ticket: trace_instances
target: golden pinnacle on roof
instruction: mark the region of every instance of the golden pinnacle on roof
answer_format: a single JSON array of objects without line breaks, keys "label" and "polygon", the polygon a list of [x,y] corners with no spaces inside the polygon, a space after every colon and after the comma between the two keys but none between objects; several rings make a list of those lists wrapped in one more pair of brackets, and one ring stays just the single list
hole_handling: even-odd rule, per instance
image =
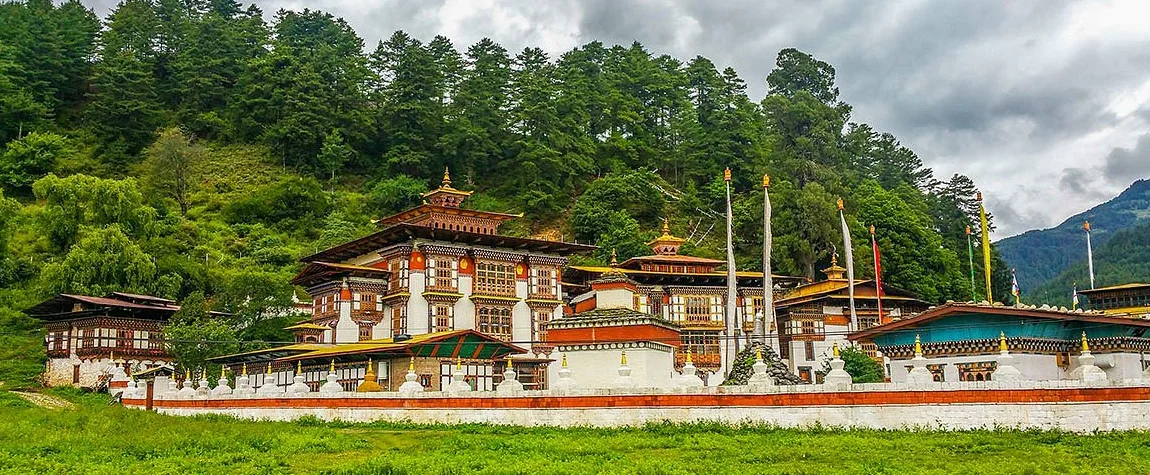
[{"label": "golden pinnacle on roof", "polygon": [[626,366],[627,365],[626,354],[625,350],[622,350],[621,353],[621,364],[622,366]]},{"label": "golden pinnacle on roof", "polygon": [[1008,351],[1007,343],[1006,338],[1004,332],[1000,331],[999,350],[1000,352],[1004,352]]},{"label": "golden pinnacle on roof", "polygon": [[1087,341],[1087,336],[1085,331],[1083,331],[1081,337],[1081,351],[1085,353],[1089,353],[1090,352],[1089,345]]},{"label": "golden pinnacle on roof", "polygon": [[449,171],[449,167],[445,166],[445,168],[441,186],[445,188],[450,188],[451,184],[451,180]]},{"label": "golden pinnacle on roof", "polygon": [[916,357],[922,356],[923,353],[922,348],[920,337],[917,333],[915,337],[914,348],[914,353]]},{"label": "golden pinnacle on roof", "polygon": [[840,349],[837,341],[833,343],[832,350],[832,354],[834,358],[839,358],[840,356]]},{"label": "golden pinnacle on roof", "polygon": [[662,231],[663,235],[669,235],[669,222],[668,218],[664,217],[663,220]]},{"label": "golden pinnacle on roof", "polygon": [[613,268],[618,266],[617,255],[616,248],[612,248],[611,253],[611,259],[609,265],[609,266]]},{"label": "golden pinnacle on roof", "polygon": [[834,267],[838,265],[837,260],[837,252],[832,252],[831,266]]},{"label": "golden pinnacle on roof", "polygon": [[763,184],[763,188],[769,188],[770,184],[770,176],[764,173],[762,183]]}]

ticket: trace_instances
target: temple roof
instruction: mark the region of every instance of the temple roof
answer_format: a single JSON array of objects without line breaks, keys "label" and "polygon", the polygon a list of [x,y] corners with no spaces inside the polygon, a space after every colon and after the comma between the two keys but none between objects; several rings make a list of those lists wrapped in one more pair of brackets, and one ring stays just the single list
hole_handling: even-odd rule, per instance
[{"label": "temple roof", "polygon": [[315,254],[302,258],[301,262],[323,261],[328,262],[339,262],[373,252],[390,245],[408,242],[417,239],[422,239],[449,242],[459,246],[475,245],[498,248],[564,255],[588,253],[598,248],[595,246],[573,243],[468,232],[434,228],[404,223],[394,225],[353,241],[333,247]]},{"label": "temple roof", "polygon": [[[848,284],[847,280],[826,280],[799,286],[784,295],[775,302],[775,307],[783,307],[818,300],[834,298],[849,298]],[[916,301],[922,303],[925,307],[932,304],[919,299],[910,292],[887,284],[883,284],[883,300]],[[854,286],[857,290],[860,287],[875,287],[875,280],[854,280]],[[877,299],[876,295],[859,295],[856,290],[855,299]]]},{"label": "temple roof", "polygon": [[[113,293],[105,297],[98,297],[68,294],[59,294],[26,310],[25,314],[44,320],[62,320],[87,315],[93,315],[111,312],[127,317],[158,320],[165,320],[181,308],[172,301],[156,297],[132,294]],[[78,311],[74,310],[77,304],[83,308]]]},{"label": "temple roof", "polygon": [[593,326],[598,327],[636,325],[654,325],[678,331],[679,327],[660,317],[627,308],[597,308],[551,320],[547,325],[548,330],[567,328],[581,328]]},{"label": "temple roof", "polygon": [[212,358],[210,362],[228,364],[251,363],[319,362],[326,363],[332,360],[347,361],[362,361],[370,358],[411,357],[461,358],[466,359],[498,359],[509,355],[527,353],[522,348],[473,330],[456,330],[452,331],[414,335],[406,339],[391,338],[342,344],[298,344]]},{"label": "temple roof", "polygon": [[[647,284],[655,282],[668,285],[682,284],[687,285],[697,285],[702,281],[710,284],[725,285],[727,276],[726,272],[690,273],[651,271],[618,267],[617,270],[642,284]],[[610,267],[596,266],[584,266],[574,265],[567,268],[572,271],[593,274],[602,274],[612,269]],[[745,271],[739,271],[735,273],[737,279],[744,281],[762,280],[763,272]],[[800,277],[772,274],[772,278],[778,283],[797,282],[804,280]]]},{"label": "temple roof", "polygon": [[1078,291],[1079,294],[1083,294],[1089,296],[1090,294],[1107,292],[1112,291],[1126,290],[1143,289],[1150,290],[1150,283],[1128,283],[1105,287],[1093,289],[1081,290]]},{"label": "temple roof", "polygon": [[409,222],[426,215],[435,214],[451,215],[492,220],[496,222],[501,222],[524,216],[521,214],[509,214],[466,209],[425,203],[421,205],[381,219],[375,222],[378,226],[383,227],[396,224]]},{"label": "temple roof", "polygon": [[713,267],[723,264],[724,261],[714,259],[676,254],[668,255],[654,254],[656,255],[639,256],[633,257],[623,262],[620,266],[626,268],[630,268],[637,264],[647,263],[681,265],[701,265]]},{"label": "temple roof", "polygon": [[387,279],[390,274],[389,270],[349,264],[314,261],[309,263],[291,280],[292,284],[307,287],[317,284],[329,282],[340,277],[363,277],[383,279]]}]

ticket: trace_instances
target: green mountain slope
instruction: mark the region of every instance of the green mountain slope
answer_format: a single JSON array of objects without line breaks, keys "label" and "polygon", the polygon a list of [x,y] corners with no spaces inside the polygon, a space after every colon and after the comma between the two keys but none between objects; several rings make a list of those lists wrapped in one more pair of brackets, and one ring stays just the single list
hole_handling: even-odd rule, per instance
[{"label": "green mountain slope", "polygon": [[[1146,223],[1114,233],[1106,243],[1096,248],[1094,256],[1096,287],[1101,287],[1133,282],[1150,282],[1150,223]],[[1059,275],[1032,293],[1036,302],[1046,302],[1062,305],[1069,305],[1073,286],[1077,284],[1080,290],[1090,288],[1086,258],[1077,261]]]},{"label": "green mountain slope", "polygon": [[[1150,221],[1150,180],[1139,180],[1116,197],[1089,210],[1069,218],[1058,226],[1050,229],[1034,230],[998,241],[996,245],[1008,265],[1015,269],[1020,286],[1025,294],[1032,295],[1079,261],[1084,262],[1086,251],[1085,236],[1082,228],[1085,221],[1090,221],[1092,229],[1091,238],[1097,250],[1119,232]],[[1150,266],[1150,258],[1143,263]]]}]

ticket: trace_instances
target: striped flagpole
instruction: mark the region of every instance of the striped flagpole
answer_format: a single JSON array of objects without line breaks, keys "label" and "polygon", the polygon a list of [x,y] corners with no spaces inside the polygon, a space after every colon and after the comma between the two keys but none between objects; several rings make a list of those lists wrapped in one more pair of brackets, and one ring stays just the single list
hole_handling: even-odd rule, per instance
[{"label": "striped flagpole", "polygon": [[983,201],[982,193],[978,192],[976,198],[979,204],[980,218],[982,236],[982,244],[983,250],[985,283],[987,300],[989,302],[994,302],[993,297],[991,283],[991,259],[989,237],[988,221]]}]

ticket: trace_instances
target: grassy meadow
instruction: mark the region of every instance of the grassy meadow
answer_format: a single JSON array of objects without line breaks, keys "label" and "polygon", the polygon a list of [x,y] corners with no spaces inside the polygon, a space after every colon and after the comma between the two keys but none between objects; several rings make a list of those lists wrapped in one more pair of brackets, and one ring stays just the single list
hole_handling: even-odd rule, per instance
[{"label": "grassy meadow", "polygon": [[304,420],[280,423],[244,421],[221,417],[178,418],[107,405],[107,397],[60,390],[50,392],[74,403],[74,408],[46,409],[31,404],[12,393],[0,392],[0,473],[83,473],[87,474],[174,473],[279,474],[286,473],[374,474],[558,474],[833,473],[837,474],[992,473],[1150,473],[1150,433],[1111,433],[1085,436],[1054,432],[1025,431],[919,432],[819,429],[801,431],[766,427],[731,427],[716,425],[657,425],[628,429],[565,429],[482,426],[408,426],[392,424],[343,424]]}]

